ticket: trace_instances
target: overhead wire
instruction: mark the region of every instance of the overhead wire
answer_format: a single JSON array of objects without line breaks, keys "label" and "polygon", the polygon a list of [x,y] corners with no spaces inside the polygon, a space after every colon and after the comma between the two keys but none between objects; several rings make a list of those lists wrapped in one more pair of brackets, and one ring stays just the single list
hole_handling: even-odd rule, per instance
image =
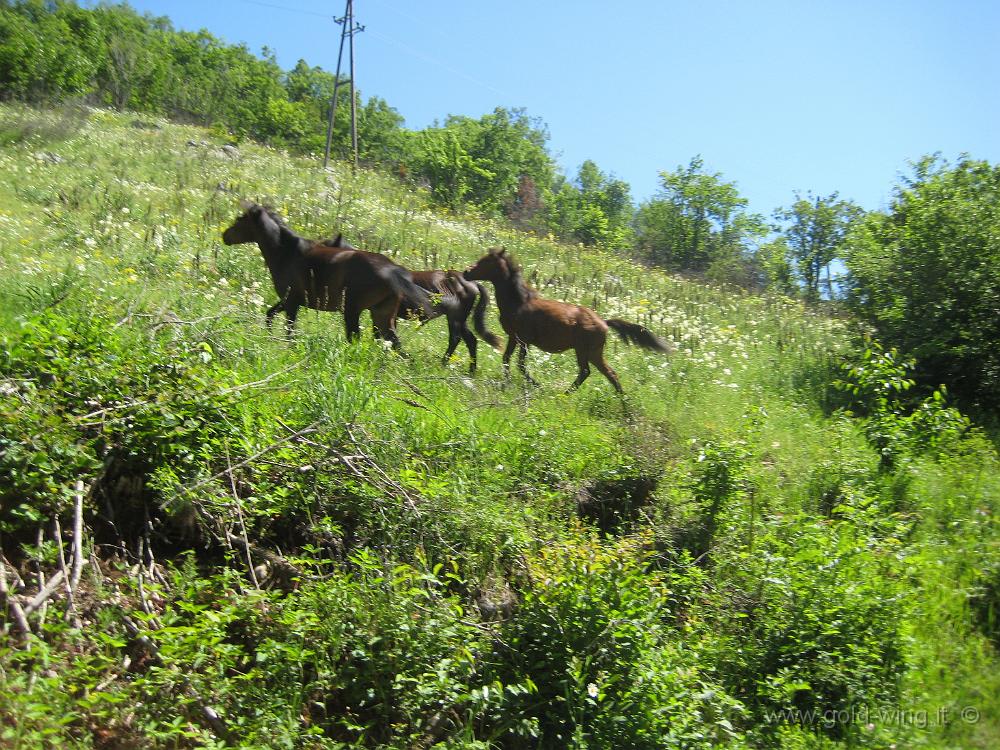
[{"label": "overhead wire", "polygon": [[[461,78],[483,89],[505,97],[510,96],[507,92],[451,66],[436,58],[367,26],[364,32],[411,56],[433,65],[453,75]],[[334,19],[334,15],[298,8],[261,0],[233,0],[242,3],[318,17]],[[389,7],[386,3],[380,3],[385,7],[411,22],[415,21],[412,16],[398,9]]]}]

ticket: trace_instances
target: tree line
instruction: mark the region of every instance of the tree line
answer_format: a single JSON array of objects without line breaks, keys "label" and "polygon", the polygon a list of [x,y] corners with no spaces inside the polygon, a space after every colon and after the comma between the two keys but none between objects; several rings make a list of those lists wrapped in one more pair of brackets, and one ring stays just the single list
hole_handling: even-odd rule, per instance
[{"label": "tree line", "polygon": [[[916,360],[918,377],[933,387],[945,382],[966,402],[995,412],[1000,396],[1000,170],[965,156],[955,165],[933,156],[916,163],[912,177],[903,179],[888,210],[867,212],[837,195],[796,194],[789,206],[776,209],[770,217],[751,212],[735,183],[708,169],[700,156],[661,174],[658,193],[636,205],[628,184],[586,160],[572,177],[562,174],[549,150],[546,124],[521,109],[498,108],[482,117],[453,116],[422,130],[407,130],[402,116],[382,98],[357,95],[360,157],[368,164],[427,187],[434,201],[454,211],[505,217],[524,230],[552,234],[568,241],[607,247],[669,270],[759,290],[768,289],[814,302],[840,297],[885,344]],[[0,98],[41,104],[72,100],[160,115],[214,127],[235,139],[251,139],[304,154],[323,150],[328,109],[336,81],[334,75],[301,59],[292,70],[283,71],[267,48],[258,57],[244,45],[228,44],[205,31],[176,31],[168,18],[142,14],[123,4],[82,8],[69,0],[0,0]],[[341,87],[333,136],[335,153],[350,149],[348,87]]]}]

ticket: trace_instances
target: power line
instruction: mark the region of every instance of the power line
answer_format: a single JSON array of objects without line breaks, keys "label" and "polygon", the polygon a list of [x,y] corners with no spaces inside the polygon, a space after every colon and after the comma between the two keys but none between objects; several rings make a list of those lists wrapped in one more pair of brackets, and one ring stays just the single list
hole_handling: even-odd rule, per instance
[{"label": "power line", "polygon": [[[508,93],[488,83],[474,77],[432,56],[405,43],[374,30],[367,30],[372,36],[413,57],[435,66],[453,75],[461,78],[481,88],[503,96],[508,96]],[[328,14],[257,0],[233,0],[238,2],[319,17],[328,18],[333,17]],[[409,20],[419,22],[414,17],[398,9],[387,6],[393,12],[400,16]]]},{"label": "power line", "polygon": [[287,6],[274,3],[264,2],[260,0],[235,0],[238,2],[292,12],[307,15],[325,18],[331,18],[330,14],[324,13]]},{"label": "power line", "polygon": [[508,96],[508,93],[465,73],[435,58],[376,31],[370,31],[373,36],[412,56],[434,65],[456,76],[460,77],[481,88],[503,96]]}]

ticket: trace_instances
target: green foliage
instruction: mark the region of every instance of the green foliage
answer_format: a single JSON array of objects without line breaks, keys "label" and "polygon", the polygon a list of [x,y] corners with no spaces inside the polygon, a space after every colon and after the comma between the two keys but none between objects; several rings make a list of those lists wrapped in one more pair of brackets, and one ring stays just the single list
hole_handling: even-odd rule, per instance
[{"label": "green foliage", "polygon": [[652,262],[676,271],[707,271],[712,264],[743,257],[748,249],[748,244],[764,234],[765,229],[762,217],[746,213],[747,200],[739,196],[736,184],[724,182],[720,174],[705,172],[702,157],[694,157],[686,167],[679,167],[672,172],[661,172],[662,190],[656,197],[640,206],[636,216],[636,223],[640,253]]},{"label": "green foliage", "polygon": [[766,736],[787,723],[826,732],[833,738],[862,734],[855,723],[865,715],[897,705],[899,682],[906,666],[903,656],[905,643],[900,630],[900,586],[892,555],[885,554],[899,544],[894,537],[883,539],[869,530],[863,518],[879,515],[869,499],[857,498],[841,510],[851,514],[851,521],[818,522],[804,518],[787,518],[771,525],[766,536],[758,538],[753,554],[746,551],[721,566],[736,587],[730,594],[737,604],[723,628],[730,634],[714,644],[722,683],[748,707],[756,733]]},{"label": "green foliage", "polygon": [[98,62],[106,50],[92,14],[69,2],[46,3],[41,0],[18,0],[17,2],[0,6],[0,91],[11,97],[38,103],[59,101],[88,93],[92,78],[96,75]]},{"label": "green foliage", "polygon": [[[138,477],[140,487],[163,469],[190,480],[217,461],[226,436],[233,436],[225,413],[231,399],[219,388],[226,376],[211,371],[209,345],[177,349],[165,358],[136,356],[129,342],[108,334],[109,322],[98,317],[70,317],[50,311],[24,322],[15,336],[3,338],[0,372],[5,384],[0,422],[0,474],[3,478],[2,516],[3,531],[18,534],[31,529],[48,514],[65,512],[76,480],[113,485],[125,478]],[[107,503],[126,516],[136,512],[136,497],[123,497]],[[122,519],[121,524],[131,524],[139,519]]]},{"label": "green foliage", "polygon": [[574,183],[564,182],[556,187],[546,211],[548,224],[559,236],[574,239],[586,245],[599,245],[620,250],[628,249],[632,244],[632,233],[629,225],[634,210],[632,206],[628,184],[603,174],[594,162],[588,160],[581,165]]},{"label": "green foliage", "polygon": [[636,538],[605,544],[583,534],[578,539],[544,549],[528,572],[531,583],[524,592],[516,617],[503,627],[499,655],[504,665],[503,675],[533,688],[507,709],[529,717],[531,732],[542,746],[663,748],[672,747],[710,747],[736,738],[733,726],[742,709],[739,703],[723,693],[700,669],[694,653],[682,647],[671,625],[679,616],[675,587],[681,588],[682,582],[649,571],[648,539]]},{"label": "green foliage", "polygon": [[835,387],[849,394],[851,408],[863,417],[868,440],[880,455],[883,467],[892,468],[902,456],[952,448],[971,426],[969,420],[956,409],[946,405],[946,392],[944,385],[922,400],[907,399],[904,395],[916,382],[910,377],[915,364],[913,360],[902,359],[895,349],[886,351],[876,342],[872,342],[857,362],[844,365],[844,379],[833,382]]},{"label": "green foliage", "polygon": [[[44,3],[39,0],[21,0],[0,8],[0,88],[7,96],[28,101],[60,101],[83,96],[117,108],[168,115],[205,124],[222,124],[238,138],[251,138],[299,151],[317,151],[323,148],[328,107],[333,92],[333,76],[303,62],[284,75],[272,57],[257,58],[243,45],[228,45],[206,32],[175,31],[167,19],[141,15],[127,5],[103,5],[87,10],[71,2]],[[394,159],[391,141],[402,119],[381,100],[371,99],[359,118],[367,156],[380,162]],[[347,104],[341,101],[335,131],[335,144],[340,151],[349,143]],[[342,87],[341,99],[349,96],[348,87]]]},{"label": "green foliage", "polygon": [[832,299],[834,295],[833,282],[830,273],[830,264],[841,255],[841,247],[853,223],[861,218],[862,213],[859,207],[849,201],[839,200],[836,192],[826,197],[807,195],[803,197],[799,194],[791,207],[777,210],[774,215],[777,220],[787,223],[783,233],[790,257],[794,260],[799,276],[802,280],[807,300],[814,301],[820,300],[820,284],[823,271],[827,271],[827,295]]},{"label": "green foliage", "polygon": [[1000,249],[996,239],[1000,226],[1000,168],[966,157],[953,166],[932,156],[916,163],[913,176],[899,186],[888,213],[873,212],[856,230],[849,241],[846,261],[850,274],[850,301],[860,316],[874,327],[880,339],[916,361],[915,378],[926,387],[945,382],[952,393],[965,403],[990,411],[1000,405],[1000,349],[997,345],[997,332],[1000,328]]},{"label": "green foliage", "polygon": [[498,214],[510,203],[524,177],[529,177],[536,185],[549,185],[552,179],[553,164],[545,149],[548,136],[542,124],[528,116],[524,111],[499,108],[477,120],[466,117],[450,116],[442,126],[426,129],[417,135],[418,148],[413,156],[412,174],[430,181],[435,198],[457,212],[463,203],[469,203],[489,214]]}]

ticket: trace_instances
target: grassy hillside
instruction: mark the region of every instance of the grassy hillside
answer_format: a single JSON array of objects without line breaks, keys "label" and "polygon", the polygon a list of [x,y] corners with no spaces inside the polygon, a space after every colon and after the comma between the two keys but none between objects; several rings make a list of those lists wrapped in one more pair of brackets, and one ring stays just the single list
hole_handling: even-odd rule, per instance
[{"label": "grassy hillside", "polygon": [[[797,303],[701,286],[594,251],[434,212],[427,197],[378,174],[331,169],[246,143],[233,153],[207,131],[105,112],[45,112],[0,107],[0,526],[6,607],[0,651],[0,737],[19,747],[181,747],[235,745],[285,747],[995,747],[1000,741],[998,462],[992,444],[973,430],[951,429],[941,408],[866,420],[836,409],[841,362],[856,360],[843,322],[815,315]],[[220,243],[242,197],[269,202],[305,237],[344,236],[411,267],[466,268],[491,246],[507,246],[542,293],[645,324],[674,344],[669,358],[611,343],[608,354],[627,392],[623,400],[595,373],[576,394],[563,395],[576,373],[573,355],[528,355],[539,389],[502,381],[499,355],[481,344],[479,374],[467,378],[464,348],[447,367],[438,363],[447,341],[444,321],[399,324],[407,359],[370,340],[347,344],[340,315],[304,312],[294,342],[264,328],[263,312],[276,298],[257,248]],[[80,579],[33,610],[31,598],[65,568],[72,581],[80,538]]]}]

